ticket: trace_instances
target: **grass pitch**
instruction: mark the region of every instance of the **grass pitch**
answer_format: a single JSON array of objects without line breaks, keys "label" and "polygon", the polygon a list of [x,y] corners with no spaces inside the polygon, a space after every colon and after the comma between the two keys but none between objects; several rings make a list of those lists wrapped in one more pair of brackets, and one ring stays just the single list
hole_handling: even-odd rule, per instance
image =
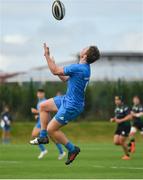
[{"label": "grass pitch", "polygon": [[108,122],[95,122],[91,123],[86,122],[82,122],[78,123],[71,123],[63,129],[68,136],[75,144],[80,146],[81,150],[80,154],[74,162],[69,166],[64,165],[65,159],[61,161],[57,160],[58,152],[54,144],[50,143],[47,147],[49,153],[42,160],[38,160],[37,157],[39,154],[39,150],[37,146],[32,146],[28,144],[30,137],[31,131],[34,125],[33,123],[14,123],[12,129],[12,144],[6,145],[0,144],[0,178],[16,179],[43,179],[41,178],[50,179],[54,178],[63,179],[93,179],[97,178],[108,179],[120,179],[118,178],[127,179],[133,179],[143,178],[143,144],[142,139],[138,133],[137,138],[137,148],[136,153],[132,156],[130,161],[120,160],[123,153],[121,148],[113,145],[112,143],[112,139],[115,128],[115,124],[112,124]]},{"label": "grass pitch", "polygon": [[78,178],[82,179],[87,178],[102,178],[107,179],[111,178],[115,179],[118,178],[126,179],[126,178],[130,179],[135,178],[135,179],[139,178],[143,178],[143,149],[141,145],[137,147],[137,151],[132,157],[131,161],[124,161],[120,159],[122,152],[119,148],[115,147],[111,144],[107,143],[103,143],[85,144],[80,144],[81,152],[77,159],[70,166],[66,166],[64,163],[65,160],[60,160],[62,161],[57,160],[58,154],[56,147],[53,144],[48,146],[49,153],[42,160],[38,160],[37,157],[39,152],[38,147],[34,146],[26,145],[14,145],[16,144],[8,145],[1,145],[0,150],[0,178],[11,178],[15,179],[26,178],[32,179],[33,178],[37,179],[38,178],[42,179],[43,178],[49,179],[50,178],[64,178],[68,179],[73,178]]}]

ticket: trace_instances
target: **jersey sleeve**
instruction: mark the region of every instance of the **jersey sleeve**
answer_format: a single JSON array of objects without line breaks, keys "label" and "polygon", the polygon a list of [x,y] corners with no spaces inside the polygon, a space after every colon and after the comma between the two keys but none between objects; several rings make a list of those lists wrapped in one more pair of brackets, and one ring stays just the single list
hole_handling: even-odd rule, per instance
[{"label": "jersey sleeve", "polygon": [[130,108],[127,106],[125,106],[124,109],[124,114],[126,115],[130,114]]},{"label": "jersey sleeve", "polygon": [[139,112],[143,112],[143,106],[140,106],[139,108]]},{"label": "jersey sleeve", "polygon": [[81,71],[78,64],[71,64],[73,65],[65,66],[64,69],[64,74],[67,76],[72,76],[72,75]]}]

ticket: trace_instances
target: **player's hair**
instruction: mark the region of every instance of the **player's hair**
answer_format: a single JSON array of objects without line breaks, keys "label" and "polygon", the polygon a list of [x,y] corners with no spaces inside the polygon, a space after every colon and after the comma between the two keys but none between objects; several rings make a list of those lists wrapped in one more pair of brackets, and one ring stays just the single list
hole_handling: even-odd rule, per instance
[{"label": "player's hair", "polygon": [[121,100],[122,103],[124,101],[123,96],[120,95],[116,95],[115,98],[119,98],[117,99]]},{"label": "player's hair", "polygon": [[38,92],[45,93],[45,90],[41,88],[40,88],[36,91]]},{"label": "player's hair", "polygon": [[100,59],[100,52],[97,46],[90,46],[87,52],[87,63],[90,64]]},{"label": "player's hair", "polygon": [[137,99],[141,100],[140,96],[138,95],[134,95],[133,98],[139,98]]},{"label": "player's hair", "polygon": [[10,110],[10,107],[7,105],[4,105],[3,108],[4,112],[5,110],[6,109]]}]

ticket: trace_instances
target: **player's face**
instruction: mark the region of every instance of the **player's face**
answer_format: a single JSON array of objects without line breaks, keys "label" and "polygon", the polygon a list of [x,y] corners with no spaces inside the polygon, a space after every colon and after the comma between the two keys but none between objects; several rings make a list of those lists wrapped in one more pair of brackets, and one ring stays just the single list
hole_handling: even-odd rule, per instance
[{"label": "player's face", "polygon": [[117,97],[115,97],[115,104],[118,106],[122,104],[122,101]]},{"label": "player's face", "polygon": [[80,54],[80,59],[86,59],[87,55],[87,51],[89,50],[89,47],[87,47],[83,49]]},{"label": "player's face", "polygon": [[4,110],[5,112],[9,112],[9,108],[7,107],[5,107]]},{"label": "player's face", "polygon": [[45,98],[45,93],[43,92],[37,92],[37,97],[38,99],[42,99]]},{"label": "player's face", "polygon": [[62,95],[61,92],[56,92],[58,93],[55,95],[60,96]]},{"label": "player's face", "polygon": [[138,97],[134,97],[133,100],[133,104],[137,105],[140,104],[140,101]]}]

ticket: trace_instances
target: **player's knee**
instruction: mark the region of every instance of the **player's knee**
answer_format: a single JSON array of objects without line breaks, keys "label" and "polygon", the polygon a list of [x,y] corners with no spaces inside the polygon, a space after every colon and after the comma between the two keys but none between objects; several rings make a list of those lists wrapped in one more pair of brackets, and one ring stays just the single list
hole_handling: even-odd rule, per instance
[{"label": "player's knee", "polygon": [[121,145],[120,142],[121,141],[114,141],[114,144],[117,145]]},{"label": "player's knee", "polygon": [[135,136],[136,132],[130,132],[129,136],[132,137],[130,136]]},{"label": "player's knee", "polygon": [[40,112],[46,111],[46,105],[43,103],[41,103],[40,106],[39,111],[40,109]]},{"label": "player's knee", "polygon": [[124,146],[125,145],[125,141],[124,140],[120,140],[120,142],[119,142],[121,146]]}]

